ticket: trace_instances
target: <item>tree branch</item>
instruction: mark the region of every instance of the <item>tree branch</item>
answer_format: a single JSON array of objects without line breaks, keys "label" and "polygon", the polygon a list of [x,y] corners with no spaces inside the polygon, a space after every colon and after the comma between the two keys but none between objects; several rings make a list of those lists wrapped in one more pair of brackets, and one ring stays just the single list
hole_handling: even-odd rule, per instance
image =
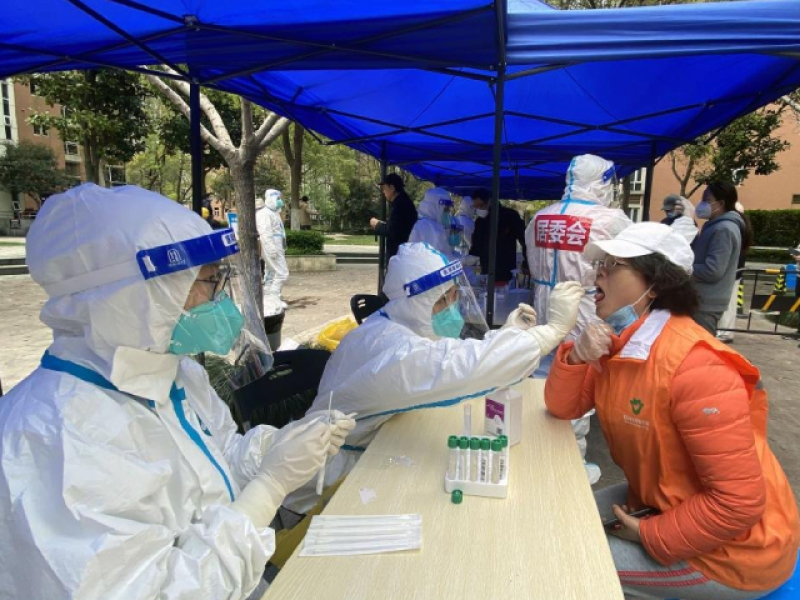
[{"label": "tree branch", "polygon": [[251,147],[255,140],[254,135],[252,106],[249,100],[242,97],[240,101],[241,107],[242,136],[241,146]]},{"label": "tree branch", "polygon": [[[157,76],[147,74],[145,76],[151,84],[155,87],[165,96],[185,115],[187,119],[191,118],[189,105],[179,93]],[[232,146],[227,146],[213,135],[206,127],[201,124],[201,135],[204,141],[214,148],[223,156],[228,156],[232,150]]]},{"label": "tree branch", "polygon": [[[214,133],[219,140],[224,144],[228,145],[231,149],[235,148],[223,119],[212,102],[208,98],[205,94],[200,93],[200,108],[210,121]],[[185,97],[189,97],[190,91],[190,84],[182,80],[177,80],[173,82]],[[164,66],[165,71],[172,74],[179,75],[168,67]]]},{"label": "tree branch", "polygon": [[290,123],[288,119],[280,117],[274,127],[270,130],[259,145],[259,152],[270,145],[284,132],[288,132],[288,128]]},{"label": "tree branch", "polygon": [[275,113],[270,112],[265,118],[260,127],[256,130],[255,135],[256,142],[260,145],[265,137],[269,133],[271,129],[279,119],[281,117]]},{"label": "tree branch", "polygon": [[281,132],[284,152],[285,158],[290,168],[293,167],[294,161],[294,154],[292,149],[291,144],[288,127],[283,131]]}]

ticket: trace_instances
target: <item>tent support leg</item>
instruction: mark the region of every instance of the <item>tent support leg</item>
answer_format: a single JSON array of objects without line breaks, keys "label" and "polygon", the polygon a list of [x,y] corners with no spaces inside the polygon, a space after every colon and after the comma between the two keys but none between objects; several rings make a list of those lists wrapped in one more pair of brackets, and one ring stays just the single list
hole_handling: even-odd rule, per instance
[{"label": "tent support leg", "polygon": [[651,154],[651,160],[647,166],[643,204],[642,221],[650,221],[650,212],[652,189],[655,165],[655,155],[656,149],[654,142]]},{"label": "tent support leg", "polygon": [[494,326],[496,261],[499,215],[501,157],[504,111],[505,65],[503,61],[498,68],[498,75],[495,90],[495,116],[493,154],[492,191],[490,218],[490,226],[487,289],[486,320],[490,328]]},{"label": "tent support leg", "polygon": [[202,145],[200,125],[201,118],[200,109],[200,86],[195,79],[190,84],[190,143],[191,165],[192,193],[192,210],[198,214],[202,214],[202,200],[203,196],[202,183]]},{"label": "tent support leg", "polygon": [[[377,294],[380,295],[382,291],[386,268],[386,263],[387,259],[386,254],[387,241],[386,236],[378,236],[379,244],[379,259],[378,282],[378,287]],[[386,159],[386,145],[383,141],[382,146],[380,164],[380,171],[381,181],[384,180],[387,174],[388,165]],[[381,220],[387,222],[387,201],[385,196],[381,192]]]}]

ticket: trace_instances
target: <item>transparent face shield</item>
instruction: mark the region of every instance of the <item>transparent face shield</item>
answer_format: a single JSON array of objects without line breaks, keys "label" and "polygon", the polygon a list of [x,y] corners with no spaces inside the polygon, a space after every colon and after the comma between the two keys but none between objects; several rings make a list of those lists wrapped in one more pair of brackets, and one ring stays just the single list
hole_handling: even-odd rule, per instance
[{"label": "transparent face shield", "polygon": [[406,285],[405,289],[407,296],[411,297],[426,293],[436,296],[431,312],[431,321],[434,333],[441,338],[468,339],[482,339],[489,329],[460,261],[453,261],[439,270],[424,276]]},{"label": "transparent face shield", "polygon": [[620,180],[619,180],[616,172],[616,168],[613,164],[609,169],[604,172],[602,180],[604,184],[610,184],[611,198],[607,206],[614,208],[619,208],[621,200],[622,193]]},{"label": "transparent face shield", "polygon": [[[234,391],[259,379],[271,369],[273,360],[261,317],[256,305],[254,293],[250,290],[235,235],[230,228],[193,239],[141,251],[136,255],[144,278],[161,287],[160,295],[165,295],[180,308],[180,316],[171,336],[169,352],[178,355],[194,355],[202,353],[218,356],[222,361],[209,358],[225,376]],[[179,297],[185,293],[187,284],[190,288],[185,297]],[[182,276],[185,281],[177,283]]]},{"label": "transparent face shield", "polygon": [[439,199],[439,205],[442,206],[442,211],[440,219],[441,224],[447,232],[452,225],[453,219],[453,207],[454,205],[452,199]]}]

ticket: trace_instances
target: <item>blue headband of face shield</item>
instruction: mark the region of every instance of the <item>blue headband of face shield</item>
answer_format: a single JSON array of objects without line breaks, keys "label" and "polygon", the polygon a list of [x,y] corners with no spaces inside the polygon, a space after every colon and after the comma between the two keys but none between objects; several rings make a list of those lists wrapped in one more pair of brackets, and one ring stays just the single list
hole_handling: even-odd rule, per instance
[{"label": "blue headband of face shield", "polygon": [[460,261],[453,261],[440,270],[428,274],[404,285],[404,289],[408,297],[412,297],[423,293],[454,279],[463,273],[463,267]]},{"label": "blue headband of face shield", "polygon": [[603,183],[607,183],[616,177],[616,167],[613,165],[603,173],[602,178]]},{"label": "blue headband of face shield", "polygon": [[224,229],[196,238],[139,251],[136,256],[141,272],[145,280],[216,262],[239,252],[238,242],[232,229]]},{"label": "blue headband of face shield", "polygon": [[440,205],[448,207],[452,207],[454,204],[452,200],[450,199],[441,198],[438,202],[439,204]]}]

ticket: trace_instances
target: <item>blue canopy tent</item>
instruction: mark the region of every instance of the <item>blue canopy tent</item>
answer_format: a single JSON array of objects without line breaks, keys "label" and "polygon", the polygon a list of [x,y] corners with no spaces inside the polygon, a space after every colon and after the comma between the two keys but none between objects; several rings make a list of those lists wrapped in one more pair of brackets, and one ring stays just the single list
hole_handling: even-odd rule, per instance
[{"label": "blue canopy tent", "polygon": [[[800,0],[769,0],[596,11],[556,11],[536,0],[489,3],[472,0],[433,0],[421,3],[306,0],[284,3],[244,0],[237,3],[195,0],[41,0],[34,11],[24,0],[6,0],[0,16],[0,77],[26,72],[109,66],[141,71],[144,65],[167,64],[192,85],[194,157],[199,157],[199,84],[241,94],[326,136],[457,191],[491,185],[494,197],[558,198],[568,162],[573,155],[591,151],[616,161],[623,174],[800,86]],[[492,319],[491,293],[487,319]],[[199,181],[199,160],[193,167]]]}]

